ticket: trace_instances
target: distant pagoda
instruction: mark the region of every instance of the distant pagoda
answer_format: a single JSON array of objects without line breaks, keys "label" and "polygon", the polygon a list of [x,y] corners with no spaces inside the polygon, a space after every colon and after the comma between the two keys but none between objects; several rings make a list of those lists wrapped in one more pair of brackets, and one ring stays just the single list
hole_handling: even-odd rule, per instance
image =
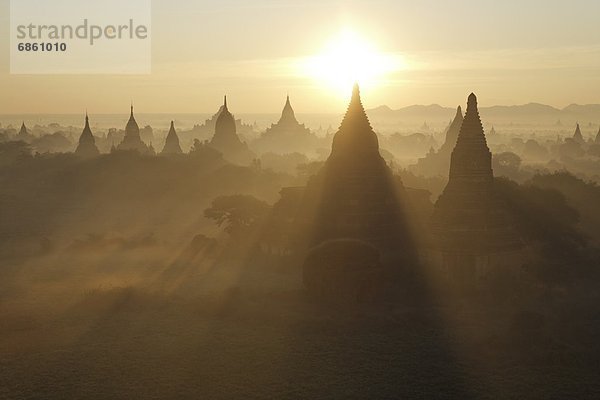
[{"label": "distant pagoda", "polygon": [[450,165],[450,159],[452,151],[455,147],[463,120],[462,108],[458,105],[456,113],[454,118],[446,130],[445,141],[437,152],[431,151],[424,157],[419,159],[417,163],[413,168],[418,174],[422,174],[428,176],[436,176],[446,174]]},{"label": "distant pagoda", "polygon": [[227,98],[225,95],[223,107],[220,114],[215,124],[215,131],[210,144],[211,147],[221,152],[224,158],[229,161],[238,164],[246,165],[251,163],[254,158],[254,156],[245,142],[242,142],[237,134],[236,122],[234,117],[228,109],[227,102]]},{"label": "distant pagoda", "polygon": [[287,154],[295,152],[306,153],[315,153],[319,140],[304,124],[300,124],[296,118],[295,113],[291,105],[289,96],[287,96],[286,102],[279,120],[276,124],[272,124],[257,140],[252,143],[253,147],[262,152],[271,152],[283,154]]},{"label": "distant pagoda", "polygon": [[414,261],[415,252],[408,226],[405,204],[406,193],[399,179],[395,179],[392,172],[380,154],[378,137],[371,126],[362,104],[358,85],[355,85],[347,111],[333,140],[331,153],[325,164],[318,174],[311,178],[305,190],[303,205],[303,210],[300,214],[300,220],[310,226],[308,237],[309,244],[316,245],[327,240],[348,238],[362,240],[375,246],[388,253],[393,252],[404,259]]},{"label": "distant pagoda", "polygon": [[[451,156],[449,182],[435,205],[433,217],[433,232],[435,247],[441,253],[444,266],[460,268],[471,266],[480,270],[490,265],[490,255],[514,252],[521,250],[521,242],[513,226],[503,203],[497,196],[494,190],[494,180],[492,166],[492,155],[488,147],[478,110],[476,96],[472,93],[468,99],[467,111],[461,126],[455,147]],[[509,260],[504,256],[497,259],[502,259]]]},{"label": "distant pagoda", "polygon": [[151,148],[144,143],[141,139],[140,133],[140,129],[135,119],[134,114],[134,109],[132,104],[131,109],[130,117],[126,126],[125,130],[125,134],[122,142],[117,146],[116,150],[121,151],[136,151],[142,154],[152,154],[153,152]]},{"label": "distant pagoda", "polygon": [[461,106],[458,106],[455,116],[452,122],[448,128],[446,132],[445,142],[441,147],[439,152],[445,154],[450,155],[455,146],[457,142],[461,127],[464,119]]},{"label": "distant pagoda", "polygon": [[182,150],[181,148],[179,139],[174,126],[174,121],[171,121],[170,129],[166,138],[165,144],[161,154],[165,155],[182,154]]},{"label": "distant pagoda", "polygon": [[580,144],[585,144],[585,141],[581,132],[579,123],[577,123],[575,132],[573,136],[573,140]]},{"label": "distant pagoda", "polygon": [[598,131],[598,132],[595,138],[595,144],[600,144],[600,127]]},{"label": "distant pagoda", "polygon": [[29,142],[33,139],[33,135],[29,133],[29,132],[24,122],[24,120],[18,133],[15,138],[17,140],[22,141]]},{"label": "distant pagoda", "polygon": [[85,122],[85,126],[80,136],[77,148],[76,147],[75,153],[79,156],[86,158],[90,158],[98,156],[100,153],[96,145],[95,140],[89,125],[89,117],[86,111]]}]

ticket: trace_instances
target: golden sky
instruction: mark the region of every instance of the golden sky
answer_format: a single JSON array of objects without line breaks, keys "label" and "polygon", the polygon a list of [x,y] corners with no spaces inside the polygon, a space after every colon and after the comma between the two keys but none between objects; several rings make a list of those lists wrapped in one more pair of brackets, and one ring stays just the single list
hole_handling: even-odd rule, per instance
[{"label": "golden sky", "polygon": [[[154,0],[152,12],[152,73],[148,75],[9,75],[9,0],[0,0],[0,45],[2,49],[0,68],[0,113],[79,113],[86,108],[95,113],[115,113],[127,111],[130,101],[134,99],[138,112],[202,113],[215,111],[226,93],[232,110],[239,113],[276,113],[281,109],[286,93],[290,94],[298,113],[342,113],[351,89],[351,83],[344,87],[353,72],[341,67],[351,64],[371,75],[363,85],[363,99],[367,108],[385,104],[393,108],[414,104],[438,104],[452,106],[463,103],[469,92],[476,91],[482,105],[544,103],[560,107],[573,103],[600,103],[600,36],[597,32],[600,3],[587,0],[562,1],[510,0],[501,2],[488,0],[424,1],[387,0],[355,1],[309,0],[226,0],[214,1]],[[357,50],[348,45],[347,36],[359,44]],[[332,73],[332,65],[341,70],[339,74]],[[353,49],[359,55],[352,61]]]}]

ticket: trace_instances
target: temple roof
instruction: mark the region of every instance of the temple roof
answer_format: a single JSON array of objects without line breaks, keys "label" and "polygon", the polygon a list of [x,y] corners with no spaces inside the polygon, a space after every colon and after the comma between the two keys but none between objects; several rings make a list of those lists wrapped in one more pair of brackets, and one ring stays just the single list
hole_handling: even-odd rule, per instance
[{"label": "temple roof", "polygon": [[446,134],[446,138],[441,150],[448,153],[452,151],[452,150],[456,144],[459,133],[464,119],[461,106],[458,106],[457,109],[456,114],[452,122],[448,128]]},{"label": "temple roof", "polygon": [[480,176],[485,177],[486,182],[490,183],[493,177],[493,173],[491,165],[491,153],[488,147],[478,110],[477,99],[473,92],[468,99],[467,109],[456,144],[451,156],[450,171],[450,184],[456,179],[460,179],[470,176]]},{"label": "temple roof", "polygon": [[295,116],[295,113],[291,105],[289,96],[288,94],[285,105],[283,109],[281,117],[278,123],[279,124],[298,124],[298,122]]},{"label": "temple roof", "polygon": [[235,135],[237,136],[236,131],[237,131],[234,117],[228,109],[227,100],[227,96],[224,96],[224,103],[215,125],[215,136],[219,136],[224,135],[228,136]]},{"label": "temple roof", "polygon": [[135,134],[139,135],[139,127],[135,119],[134,115],[134,111],[133,104],[131,106],[131,114],[126,126],[126,135]]},{"label": "temple roof", "polygon": [[379,145],[377,136],[371,126],[361,101],[359,85],[355,84],[353,90],[352,97],[346,113],[337,132],[334,136],[332,150],[332,155],[342,152],[348,155],[352,155],[361,154],[367,152],[379,152]]},{"label": "temple roof", "polygon": [[584,141],[584,139],[581,132],[579,123],[577,123],[575,132],[573,136],[573,139],[578,142],[583,143]]},{"label": "temple roof", "polygon": [[485,141],[485,136],[483,127],[478,110],[477,97],[472,92],[468,98],[467,109],[460,131],[458,138],[458,142],[465,139],[479,139]]},{"label": "temple roof", "polygon": [[79,139],[79,143],[76,149],[75,153],[81,156],[86,157],[91,157],[99,155],[99,151],[95,143],[95,139],[92,133],[89,123],[89,117],[86,111],[85,122],[85,126]]},{"label": "temple roof", "polygon": [[25,125],[24,121],[23,120],[22,125],[18,134],[19,135],[28,135],[28,131]]},{"label": "temple roof", "polygon": [[180,145],[179,139],[174,126],[174,121],[171,121],[170,129],[166,138],[165,145],[162,151],[163,154],[181,154],[182,152]]},{"label": "temple roof", "polygon": [[79,139],[80,144],[81,142],[86,140],[90,141],[95,142],[89,123],[89,118],[87,113],[86,111],[85,122],[85,126]]}]

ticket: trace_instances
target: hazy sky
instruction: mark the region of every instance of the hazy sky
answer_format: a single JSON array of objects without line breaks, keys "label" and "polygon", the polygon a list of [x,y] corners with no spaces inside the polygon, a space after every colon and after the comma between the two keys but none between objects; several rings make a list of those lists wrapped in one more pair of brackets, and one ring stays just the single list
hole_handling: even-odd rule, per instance
[{"label": "hazy sky", "polygon": [[134,99],[138,112],[215,112],[226,92],[233,112],[279,112],[288,92],[298,113],[342,112],[351,89],[345,91],[328,86],[297,66],[300,61],[318,54],[341,31],[350,30],[364,39],[380,52],[403,59],[403,67],[381,77],[379,83],[363,89],[363,99],[367,108],[385,104],[395,108],[407,105],[436,103],[448,106],[464,104],[469,93],[475,91],[483,105],[540,102],[562,107],[571,103],[600,103],[600,2],[588,0],[503,0],[408,1],[404,0],[337,1],[331,0],[222,0],[217,1],[153,0],[153,74],[140,76],[18,76],[9,74],[9,0],[0,0],[0,44],[2,51],[0,70],[0,113],[76,113],[86,108],[95,113],[127,112],[130,100]]}]

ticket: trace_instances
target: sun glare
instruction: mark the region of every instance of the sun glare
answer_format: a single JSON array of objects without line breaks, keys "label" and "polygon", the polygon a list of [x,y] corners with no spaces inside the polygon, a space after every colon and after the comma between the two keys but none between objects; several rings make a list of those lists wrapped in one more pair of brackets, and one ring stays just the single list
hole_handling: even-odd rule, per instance
[{"label": "sun glare", "polygon": [[378,50],[375,46],[353,31],[343,31],[326,45],[320,54],[303,60],[301,67],[304,74],[346,94],[353,83],[357,82],[363,87],[371,87],[381,83],[388,76],[392,73],[406,68],[406,61],[402,55],[385,53]]}]

